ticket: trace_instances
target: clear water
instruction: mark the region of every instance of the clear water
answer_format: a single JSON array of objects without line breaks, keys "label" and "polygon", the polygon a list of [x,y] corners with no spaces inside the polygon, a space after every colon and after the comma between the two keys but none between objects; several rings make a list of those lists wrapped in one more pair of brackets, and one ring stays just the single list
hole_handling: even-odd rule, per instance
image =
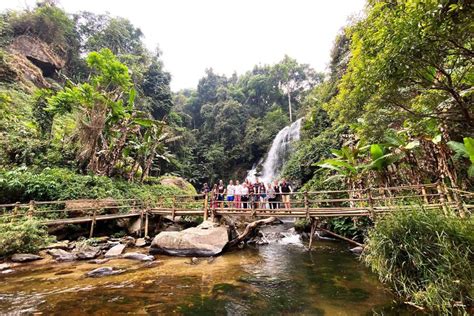
[{"label": "clear water", "polygon": [[117,258],[102,265],[126,269],[124,274],[98,278],[86,278],[83,274],[99,266],[85,262],[34,264],[18,269],[14,274],[0,275],[0,314],[15,313],[53,315],[120,315],[124,314],[153,315],[173,314],[182,315],[391,315],[409,314],[407,310],[396,305],[390,292],[349,252],[346,244],[333,241],[317,241],[310,253],[295,240],[289,243],[279,241],[255,248],[237,249],[216,258],[211,262],[204,258],[196,264],[190,264],[189,258],[157,256],[158,261],[150,264]]}]

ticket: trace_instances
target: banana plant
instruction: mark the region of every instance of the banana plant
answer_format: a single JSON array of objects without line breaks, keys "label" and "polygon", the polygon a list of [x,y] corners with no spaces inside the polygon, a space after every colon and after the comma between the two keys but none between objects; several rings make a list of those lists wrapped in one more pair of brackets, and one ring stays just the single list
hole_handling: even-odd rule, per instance
[{"label": "banana plant", "polygon": [[356,179],[360,176],[363,166],[359,164],[358,159],[361,152],[361,147],[357,146],[358,147],[351,148],[348,146],[343,146],[340,150],[332,149],[331,152],[335,158],[329,158],[315,164],[317,166],[323,169],[327,169],[332,170],[336,172],[336,174],[326,179],[325,181],[331,181],[335,180],[340,179],[344,181],[349,185],[351,189],[354,189],[354,183]]},{"label": "banana plant", "polygon": [[454,159],[466,158],[470,160],[470,165],[467,172],[469,177],[474,177],[474,138],[469,137],[465,137],[464,139],[463,137],[463,143],[454,141],[450,141],[448,142],[448,146],[455,152]]}]

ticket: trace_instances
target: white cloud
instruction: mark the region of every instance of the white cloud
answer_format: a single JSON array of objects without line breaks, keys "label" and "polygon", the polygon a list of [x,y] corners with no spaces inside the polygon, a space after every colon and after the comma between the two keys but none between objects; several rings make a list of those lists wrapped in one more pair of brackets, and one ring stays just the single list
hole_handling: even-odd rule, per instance
[{"label": "white cloud", "polygon": [[[74,12],[85,10],[100,13],[108,12],[112,15],[126,17],[135,25],[141,28],[145,35],[144,39],[148,47],[153,50],[158,44],[162,51],[166,69],[172,73],[172,90],[195,87],[207,68],[211,67],[217,72],[229,75],[236,71],[240,74],[252,68],[255,64],[276,63],[286,54],[301,62],[311,64],[316,70],[323,71],[327,65],[332,44],[337,33],[347,22],[349,17],[360,12],[363,8],[365,0],[242,0],[238,1],[214,0],[184,0],[162,1],[140,0],[129,1],[121,0],[63,0],[59,3],[67,12]],[[33,7],[36,0],[1,0],[0,9]]]}]

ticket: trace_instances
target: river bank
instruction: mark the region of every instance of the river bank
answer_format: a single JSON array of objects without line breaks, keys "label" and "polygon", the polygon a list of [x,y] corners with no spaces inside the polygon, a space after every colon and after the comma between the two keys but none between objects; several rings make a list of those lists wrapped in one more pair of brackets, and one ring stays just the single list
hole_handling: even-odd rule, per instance
[{"label": "river bank", "polygon": [[[154,262],[142,262],[118,258],[114,258],[101,265],[85,261],[63,262],[35,262],[16,268],[14,273],[0,275],[0,312],[5,313],[91,315],[122,314],[172,314],[195,315],[223,314],[236,315],[263,314],[364,315],[376,312],[397,315],[406,311],[394,305],[392,294],[358,260],[348,249],[348,245],[337,241],[318,241],[311,252],[307,251],[297,234],[288,233],[286,224],[263,228],[264,235],[269,237],[283,232],[284,239],[272,240],[266,245],[234,250],[214,258],[200,258],[196,260],[157,255]],[[123,273],[99,278],[90,278],[85,275],[100,266],[123,270]],[[146,248],[129,248],[126,252],[147,252]]]}]

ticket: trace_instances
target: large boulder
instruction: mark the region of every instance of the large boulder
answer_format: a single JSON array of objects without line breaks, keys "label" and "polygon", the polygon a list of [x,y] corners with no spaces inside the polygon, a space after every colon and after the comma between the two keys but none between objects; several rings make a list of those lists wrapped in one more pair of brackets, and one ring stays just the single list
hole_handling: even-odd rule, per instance
[{"label": "large boulder", "polygon": [[178,232],[170,231],[162,232],[155,237],[151,244],[150,253],[161,253],[178,256],[212,256],[220,254],[229,241],[229,234],[228,227],[207,221],[198,226],[186,229]]}]

